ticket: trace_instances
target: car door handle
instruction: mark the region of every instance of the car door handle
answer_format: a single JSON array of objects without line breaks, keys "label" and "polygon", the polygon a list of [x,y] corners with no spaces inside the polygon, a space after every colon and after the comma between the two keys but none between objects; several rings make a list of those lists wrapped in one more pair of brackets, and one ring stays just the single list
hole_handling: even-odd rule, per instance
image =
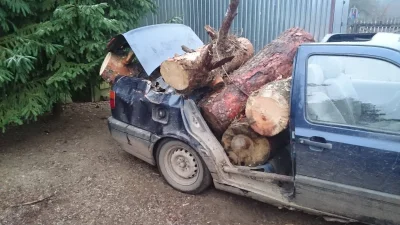
[{"label": "car door handle", "polygon": [[[300,144],[308,145],[310,146],[310,150],[315,151],[321,152],[325,149],[332,149],[332,144],[330,143],[326,143],[325,139],[321,138],[317,138],[322,141],[311,140],[309,139],[300,138],[299,140]],[[314,139],[314,136],[313,138],[310,139]]]}]

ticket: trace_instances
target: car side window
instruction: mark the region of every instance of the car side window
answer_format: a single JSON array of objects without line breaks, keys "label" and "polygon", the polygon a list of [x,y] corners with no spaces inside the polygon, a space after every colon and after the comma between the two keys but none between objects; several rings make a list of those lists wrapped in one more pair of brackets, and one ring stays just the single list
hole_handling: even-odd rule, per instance
[{"label": "car side window", "polygon": [[307,69],[306,108],[306,116],[309,121],[320,123],[338,124],[377,130],[400,133],[400,68],[392,63],[379,59],[364,57],[342,56],[314,55],[309,58]]}]

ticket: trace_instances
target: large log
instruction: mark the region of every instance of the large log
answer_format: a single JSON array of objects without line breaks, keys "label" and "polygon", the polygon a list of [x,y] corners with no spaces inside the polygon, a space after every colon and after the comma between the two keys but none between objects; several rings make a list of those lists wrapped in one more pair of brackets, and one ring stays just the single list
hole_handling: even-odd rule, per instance
[{"label": "large log", "polygon": [[[218,84],[216,81],[218,81],[223,82],[222,77],[223,77],[229,74],[239,68],[254,56],[254,48],[252,44],[248,39],[240,37],[241,38],[237,38],[237,44],[236,42],[237,47],[232,54],[234,57],[232,60],[224,65],[213,70],[209,73],[209,76],[212,77],[213,81],[214,82]],[[211,84],[211,86],[215,89],[220,89],[218,88],[222,86],[216,86],[215,84]],[[216,55],[218,56],[216,57],[222,57],[220,56]]]},{"label": "large log", "polygon": [[243,166],[256,166],[265,164],[269,158],[271,154],[271,146],[268,139],[254,132],[251,128],[246,118],[243,118],[233,122],[225,132],[222,138],[222,144],[229,158],[233,164]]},{"label": "large log", "polygon": [[287,128],[289,120],[289,113],[290,109],[289,102],[291,83],[291,76],[290,78],[275,81],[267,84],[251,95],[247,101],[245,112],[251,126],[254,131],[261,135],[270,137],[275,135]]},{"label": "large log", "polygon": [[[228,33],[234,18],[237,14],[237,9],[239,4],[239,0],[231,0],[220,30],[218,32],[208,25],[204,27],[211,39],[210,43],[199,49],[194,52],[191,49],[183,48],[186,53],[180,56],[176,56],[163,62],[160,68],[161,74],[166,82],[178,92],[184,94],[189,94],[197,88],[208,86],[220,87],[223,80],[221,79],[224,74],[229,73],[238,68],[253,56],[254,52],[253,46],[249,40],[244,38],[238,38]],[[224,65],[224,68],[219,68]]]},{"label": "large log", "polygon": [[183,93],[188,92],[198,86],[203,86],[211,81],[209,77],[207,76],[211,66],[211,52],[212,45],[207,45],[201,48],[200,48],[193,52],[188,52],[184,55],[176,56],[167,60],[162,63],[160,67],[160,71],[166,83],[170,85],[179,92]]},{"label": "large log", "polygon": [[133,58],[134,53],[131,51],[126,55],[118,55],[114,53],[109,52],[104,59],[100,69],[100,76],[106,81],[110,83],[113,83],[115,78],[117,75],[128,76],[134,76],[138,75],[141,71],[142,70],[141,66],[133,64],[131,62]]},{"label": "large log", "polygon": [[265,84],[275,80],[283,79],[291,76],[292,70],[293,59],[299,45],[308,42],[314,42],[313,36],[300,28],[291,28],[283,33],[276,39],[266,46],[256,55],[229,76],[230,83],[221,90],[203,98],[200,103],[200,107],[204,117],[215,134],[220,137],[234,119],[244,110],[247,99],[250,94],[257,90]]},{"label": "large log", "polygon": [[197,88],[208,86],[215,86],[212,81],[220,81],[223,74],[231,72],[239,67],[253,56],[254,52],[254,48],[248,39],[231,36],[229,38],[231,43],[236,42],[232,52],[223,55],[218,53],[215,46],[216,40],[209,44],[192,52],[187,51],[185,54],[168,59],[161,64],[160,71],[165,81],[180,93],[188,94]]}]

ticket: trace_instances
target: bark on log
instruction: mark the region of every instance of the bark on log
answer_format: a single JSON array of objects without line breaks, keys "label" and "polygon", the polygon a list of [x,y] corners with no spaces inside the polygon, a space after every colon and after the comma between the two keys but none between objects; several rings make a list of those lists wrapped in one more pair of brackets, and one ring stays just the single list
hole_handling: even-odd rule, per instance
[{"label": "bark on log", "polygon": [[266,46],[255,56],[238,69],[233,72],[229,77],[230,82],[221,90],[203,98],[200,103],[200,107],[204,117],[215,134],[220,137],[224,131],[228,128],[229,124],[245,109],[246,102],[248,97],[252,92],[257,90],[265,84],[275,80],[287,78],[291,76],[293,59],[299,45],[306,42],[314,42],[313,36],[300,28],[291,28],[283,33],[275,40]]},{"label": "bark on log", "polygon": [[[213,49],[215,44],[213,43],[207,45],[191,53],[187,53],[183,55],[172,58],[165,61],[161,64],[161,73],[165,81],[180,93],[186,94],[190,93],[197,88],[208,86],[215,80],[221,81],[221,77],[226,73],[229,73],[238,68],[253,56],[254,52],[254,48],[249,40],[245,38],[238,38],[231,36],[228,40],[232,43],[236,43],[232,53],[222,55]],[[217,85],[221,85],[220,81]]]},{"label": "bark on log", "polygon": [[207,45],[202,47],[191,53],[187,53],[183,55],[174,57],[165,61],[161,64],[160,71],[165,81],[179,92],[184,93],[188,93],[197,87],[204,86],[213,80],[208,77],[208,72],[211,71],[211,52],[212,45]]},{"label": "bark on log", "polygon": [[229,158],[233,164],[243,166],[256,166],[265,164],[269,158],[271,154],[271,146],[268,139],[254,132],[251,128],[246,118],[244,118],[233,122],[225,132],[222,138],[222,144]]},{"label": "bark on log", "polygon": [[222,76],[217,73],[216,74],[212,82],[210,85],[210,86],[214,91],[217,90],[218,90],[224,87],[225,85],[225,83],[222,77]]},{"label": "bark on log", "polygon": [[[244,38],[239,38],[236,40],[238,40],[237,44],[239,45],[236,51],[235,50],[235,55],[233,59],[229,62],[222,66],[215,69],[210,72],[209,76],[213,77],[213,82],[211,86],[214,90],[216,90],[222,88],[225,84],[225,83],[222,78],[226,76],[235,70],[239,68],[251,58],[254,54],[254,48],[250,41],[248,39]],[[218,84],[218,86],[216,85],[214,84]]]},{"label": "bark on log", "polygon": [[131,61],[133,57],[133,53],[131,50],[126,56],[122,56],[109,52],[106,56],[102,64],[100,71],[100,76],[106,81],[112,83],[117,75],[128,76],[136,76],[140,71],[140,67],[135,65],[131,64]]},{"label": "bark on log", "polygon": [[239,5],[240,0],[231,0],[229,5],[225,16],[218,34],[217,47],[221,54],[222,53],[231,47],[229,42],[228,41],[229,34],[228,33],[233,21],[237,14],[237,10]]},{"label": "bark on log", "polygon": [[270,137],[275,135],[287,128],[289,120],[289,113],[290,109],[289,102],[291,82],[291,77],[289,78],[275,81],[267,84],[254,93],[248,98],[245,112],[251,126],[254,131],[261,135]]},{"label": "bark on log", "polygon": [[185,48],[186,54],[167,60],[161,64],[161,73],[165,81],[178,92],[184,94],[188,94],[198,88],[210,86],[215,89],[223,86],[222,79],[223,75],[231,72],[238,68],[253,56],[254,52],[254,48],[250,41],[244,38],[238,38],[233,35],[229,35],[229,29],[237,13],[237,9],[239,4],[239,0],[231,0],[228,10],[222,23],[221,28],[218,33],[213,28],[208,25],[204,26],[211,39],[211,43],[193,52]]}]

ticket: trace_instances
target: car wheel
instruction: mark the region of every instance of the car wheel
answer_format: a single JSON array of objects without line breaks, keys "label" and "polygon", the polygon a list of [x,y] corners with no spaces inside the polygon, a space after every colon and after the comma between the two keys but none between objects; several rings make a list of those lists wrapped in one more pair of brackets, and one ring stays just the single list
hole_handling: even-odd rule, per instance
[{"label": "car wheel", "polygon": [[158,148],[156,156],[157,165],[160,172],[169,185],[181,192],[192,194],[197,194],[209,187],[212,181],[211,175],[207,167],[197,152],[188,145],[180,141],[170,140],[165,142]]}]

